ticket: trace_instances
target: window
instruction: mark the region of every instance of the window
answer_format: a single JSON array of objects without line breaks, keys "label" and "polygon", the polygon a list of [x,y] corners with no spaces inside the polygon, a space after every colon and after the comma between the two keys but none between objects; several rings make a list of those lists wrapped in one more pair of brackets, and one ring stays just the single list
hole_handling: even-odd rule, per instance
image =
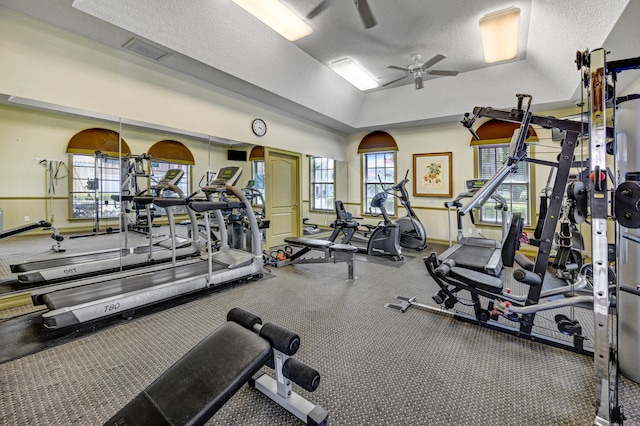
[{"label": "window", "polygon": [[[254,183],[253,187],[261,193],[264,200],[265,194],[265,160],[252,160],[252,175]],[[262,200],[257,197],[252,200],[252,204],[257,205],[262,205]]]},{"label": "window", "polygon": [[101,155],[94,155],[72,154],[72,160],[71,219],[113,218],[119,216],[119,210],[112,196],[119,197],[120,191],[120,170],[118,158]]},{"label": "window", "polygon": [[333,159],[317,157],[311,157],[310,177],[311,191],[311,209],[316,210],[333,210],[335,201],[335,163]]},{"label": "window", "polygon": [[[380,209],[371,207],[371,201],[376,194],[395,184],[395,153],[391,151],[389,152],[379,152],[365,153],[363,158],[364,164],[364,204],[363,208],[364,212],[380,213]],[[386,210],[391,215],[395,215],[395,197],[388,197],[385,203]]]},{"label": "window", "polygon": [[[530,180],[530,164],[522,160],[518,165],[516,173],[510,173],[504,181],[498,188],[497,193],[506,199],[508,208],[511,213],[520,213],[524,221],[525,225],[530,225],[531,221],[529,212],[530,208],[530,193],[531,189]],[[507,156],[509,145],[501,145],[497,146],[478,146],[478,178],[483,179],[491,179],[502,165]],[[495,203],[487,202],[480,210],[480,215],[479,222],[489,224],[502,224],[502,219],[501,212],[495,209]],[[530,148],[527,145],[527,156]]]}]

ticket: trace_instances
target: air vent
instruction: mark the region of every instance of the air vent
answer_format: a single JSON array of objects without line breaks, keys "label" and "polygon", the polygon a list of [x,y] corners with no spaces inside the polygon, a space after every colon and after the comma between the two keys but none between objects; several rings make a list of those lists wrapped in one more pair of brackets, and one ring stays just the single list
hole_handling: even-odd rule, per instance
[{"label": "air vent", "polygon": [[157,61],[171,54],[167,51],[141,40],[134,37],[125,44],[124,43],[123,47],[133,52]]}]

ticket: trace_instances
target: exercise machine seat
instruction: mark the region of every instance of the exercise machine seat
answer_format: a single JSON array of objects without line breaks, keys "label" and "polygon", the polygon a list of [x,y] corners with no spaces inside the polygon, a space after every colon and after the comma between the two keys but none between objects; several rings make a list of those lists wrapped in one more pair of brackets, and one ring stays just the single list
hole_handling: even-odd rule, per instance
[{"label": "exercise machine seat", "polygon": [[456,266],[450,268],[449,276],[469,286],[491,292],[492,293],[500,294],[503,289],[503,284],[501,279],[484,273],[460,267],[454,267]]},{"label": "exercise machine seat", "polygon": [[115,415],[104,424],[113,426],[154,425],[203,425],[264,365],[272,358],[271,345],[265,338],[230,320],[220,327],[191,350],[181,359],[132,400]]}]

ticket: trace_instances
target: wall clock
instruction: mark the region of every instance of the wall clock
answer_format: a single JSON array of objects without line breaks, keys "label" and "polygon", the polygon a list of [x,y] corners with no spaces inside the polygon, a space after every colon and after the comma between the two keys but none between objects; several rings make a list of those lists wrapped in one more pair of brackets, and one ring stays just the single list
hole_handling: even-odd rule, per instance
[{"label": "wall clock", "polygon": [[259,118],[257,118],[253,120],[252,125],[252,129],[255,135],[259,136],[260,137],[265,135],[267,131],[267,126],[264,120]]}]

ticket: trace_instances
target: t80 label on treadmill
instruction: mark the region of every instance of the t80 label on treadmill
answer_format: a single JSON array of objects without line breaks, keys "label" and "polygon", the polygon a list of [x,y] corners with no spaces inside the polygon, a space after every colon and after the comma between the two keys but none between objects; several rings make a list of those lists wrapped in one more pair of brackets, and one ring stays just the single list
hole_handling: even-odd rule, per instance
[{"label": "t80 label on treadmill", "polygon": [[114,304],[105,305],[104,308],[104,312],[106,313],[114,311],[117,311],[120,307],[120,303],[112,303]]}]

